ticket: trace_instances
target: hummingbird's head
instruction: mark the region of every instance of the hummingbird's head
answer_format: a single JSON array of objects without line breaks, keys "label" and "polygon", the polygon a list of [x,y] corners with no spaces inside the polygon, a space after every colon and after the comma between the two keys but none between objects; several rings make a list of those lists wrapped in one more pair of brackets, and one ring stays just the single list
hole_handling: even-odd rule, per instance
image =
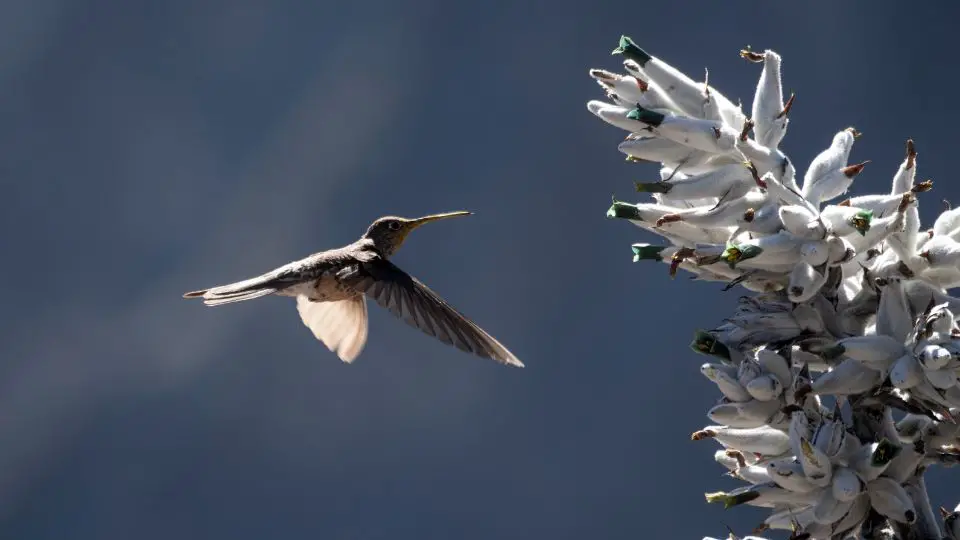
[{"label": "hummingbird's head", "polygon": [[394,216],[387,216],[379,218],[370,225],[363,238],[372,240],[376,249],[385,255],[389,256],[396,252],[402,244],[410,232],[426,223],[448,218],[471,215],[471,212],[463,211],[453,212],[429,215],[417,218],[406,218]]}]

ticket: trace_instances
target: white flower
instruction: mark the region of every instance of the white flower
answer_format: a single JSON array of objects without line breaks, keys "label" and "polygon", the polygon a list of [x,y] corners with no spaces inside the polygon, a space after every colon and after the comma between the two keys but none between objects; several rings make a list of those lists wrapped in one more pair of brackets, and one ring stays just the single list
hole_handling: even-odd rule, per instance
[{"label": "white flower", "polygon": [[[630,133],[618,147],[632,162],[659,162],[660,181],[635,184],[654,200],[635,203],[614,201],[606,215],[629,221],[664,238],[668,244],[633,243],[634,261],[655,260],[669,265],[671,277],[682,270],[702,280],[727,282],[725,290],[738,285],[761,294],[740,298],[734,314],[711,331],[698,331],[690,348],[709,357],[700,370],[722,396],[706,415],[714,423],[692,434],[693,440],[713,439],[723,447],[713,458],[746,485],[731,491],[707,493],[707,500],[729,507],[745,504],[769,509],[770,514],[757,529],[791,529],[796,537],[819,538],[885,534],[913,527],[917,536],[960,539],[960,508],[942,512],[943,524],[931,521],[934,514],[920,476],[930,465],[960,463],[960,299],[949,296],[945,288],[960,284],[960,210],[945,209],[930,230],[921,233],[917,197],[933,187],[930,181],[916,183],[917,154],[914,142],[908,139],[904,158],[894,175],[889,193],[859,196],[823,206],[846,192],[867,163],[848,164],[858,130],[846,128],[805,168],[801,189],[793,163],[781,147],[794,98],[783,101],[780,56],[772,50],[739,52],[743,58],[763,65],[749,118],[707,79],[700,84],[623,36],[613,53],[624,56],[625,75],[598,69],[589,70],[611,101],[590,101],[587,108],[602,120]],[[820,397],[833,398],[833,410],[826,408]],[[894,409],[907,413],[895,422]]]}]

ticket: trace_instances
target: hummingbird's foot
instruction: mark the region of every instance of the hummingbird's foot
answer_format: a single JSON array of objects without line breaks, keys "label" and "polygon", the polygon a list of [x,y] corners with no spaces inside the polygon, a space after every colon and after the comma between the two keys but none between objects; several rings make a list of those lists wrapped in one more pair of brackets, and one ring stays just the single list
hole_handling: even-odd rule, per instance
[{"label": "hummingbird's foot", "polygon": [[837,202],[837,206],[850,207],[851,205],[851,199],[847,199],[838,203]]},{"label": "hummingbird's foot", "polygon": [[746,223],[750,223],[755,219],[755,215],[756,211],[752,208],[748,208],[744,213],[743,215],[743,219]]}]

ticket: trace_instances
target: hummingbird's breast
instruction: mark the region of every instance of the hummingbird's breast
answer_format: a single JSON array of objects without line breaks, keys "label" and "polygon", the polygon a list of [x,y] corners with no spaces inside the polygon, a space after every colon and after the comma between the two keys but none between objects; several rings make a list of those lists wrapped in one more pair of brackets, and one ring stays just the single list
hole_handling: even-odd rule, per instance
[{"label": "hummingbird's breast", "polygon": [[319,278],[301,283],[283,291],[283,296],[298,296],[302,295],[315,302],[340,301],[355,297],[361,294],[340,281],[336,277],[333,271],[323,272]]},{"label": "hummingbird's breast", "polygon": [[359,293],[342,282],[331,272],[327,272],[314,282],[313,287],[308,296],[311,300],[320,301],[336,301],[348,299],[361,293]]}]

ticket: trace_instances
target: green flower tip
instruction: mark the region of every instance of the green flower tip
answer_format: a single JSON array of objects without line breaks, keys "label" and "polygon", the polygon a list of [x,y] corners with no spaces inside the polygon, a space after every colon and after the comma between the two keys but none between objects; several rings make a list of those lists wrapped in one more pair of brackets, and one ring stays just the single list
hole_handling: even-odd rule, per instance
[{"label": "green flower tip", "polygon": [[636,108],[628,112],[626,118],[655,126],[659,126],[665,118],[665,115],[657,112],[646,109],[638,105]]},{"label": "green flower tip", "polygon": [[631,247],[634,254],[633,262],[637,262],[641,260],[649,260],[662,261],[663,259],[661,252],[668,246],[660,246],[640,243],[631,245]]},{"label": "green flower tip", "polygon": [[740,262],[757,256],[764,251],[760,247],[753,245],[740,245],[728,244],[726,248],[722,253],[720,257],[722,260],[726,261],[731,269],[735,268],[736,264]]},{"label": "green flower tip", "polygon": [[639,214],[636,207],[631,204],[614,200],[611,206],[605,215],[609,218],[632,219],[639,219]]},{"label": "green flower tip", "polygon": [[689,347],[698,353],[718,357],[726,360],[730,360],[730,353],[728,348],[717,340],[714,336],[707,332],[703,331],[697,331],[694,340]]},{"label": "green flower tip", "polygon": [[705,493],[706,503],[723,503],[725,509],[749,502],[759,497],[759,493],[755,491],[746,491],[739,494],[733,495],[723,492]]},{"label": "green flower tip", "polygon": [[627,58],[636,62],[642,67],[653,58],[642,49],[636,45],[634,41],[629,37],[625,35],[621,35],[619,42],[618,47],[612,51],[612,55],[621,54]]},{"label": "green flower tip", "polygon": [[881,467],[889,464],[901,451],[901,446],[885,438],[879,442],[871,457],[871,465],[875,467]]},{"label": "green flower tip", "polygon": [[850,219],[850,223],[862,236],[866,234],[866,232],[870,230],[871,224],[873,217],[873,210],[862,210],[864,211],[859,211]]},{"label": "green flower tip", "polygon": [[662,181],[658,182],[647,183],[639,182],[635,182],[635,188],[637,192],[656,193],[668,193],[673,186],[665,182]]},{"label": "green flower tip", "polygon": [[831,360],[837,359],[845,353],[845,348],[843,344],[838,344],[836,345],[822,350],[821,355],[824,359]]},{"label": "green flower tip", "polygon": [[754,245],[747,245],[741,249],[742,255],[740,261],[745,260],[753,258],[759,255],[763,252],[762,248]]}]

